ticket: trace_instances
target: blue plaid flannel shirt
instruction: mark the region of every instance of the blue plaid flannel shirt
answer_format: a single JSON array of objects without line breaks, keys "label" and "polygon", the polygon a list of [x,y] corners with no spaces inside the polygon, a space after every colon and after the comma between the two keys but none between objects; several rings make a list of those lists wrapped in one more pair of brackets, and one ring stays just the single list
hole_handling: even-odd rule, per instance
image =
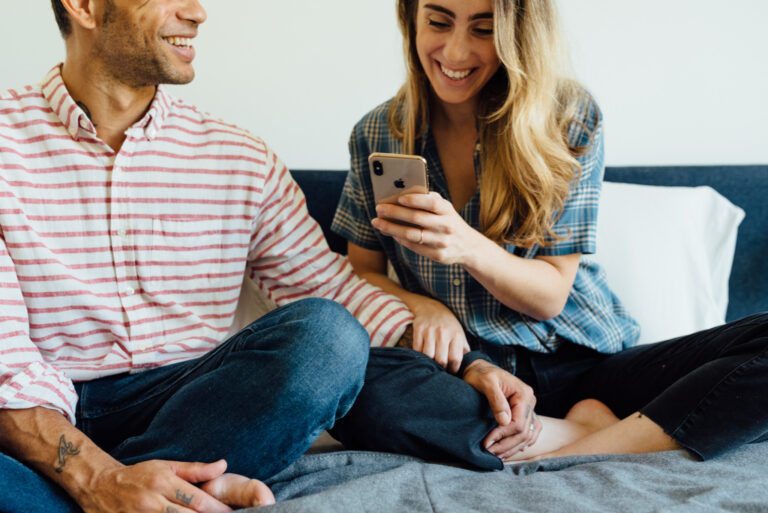
[{"label": "blue plaid flannel shirt", "polygon": [[[370,112],[355,126],[350,140],[351,166],[332,226],[334,231],[357,245],[370,250],[383,251],[394,269],[403,287],[410,291],[437,299],[450,308],[463,325],[468,335],[492,344],[521,346],[536,352],[552,352],[564,340],[591,348],[603,353],[615,353],[636,343],[640,329],[607,285],[605,273],[598,265],[582,260],[564,310],[555,318],[541,322],[508,308],[500,302],[459,265],[443,265],[418,255],[375,230],[369,222],[375,217],[375,206],[368,168],[368,157],[372,152],[403,153],[402,142],[396,139],[388,129],[387,116],[390,100]],[[604,154],[602,116],[593,101],[585,101],[568,133],[571,146],[589,146],[591,132],[596,131],[589,150],[578,158],[583,171],[572,187],[554,231],[558,234],[571,236],[550,246],[523,248],[510,244],[505,246],[507,251],[523,258],[533,258],[540,255],[593,254],[596,249],[596,227],[599,198],[604,171]],[[417,144],[428,165],[430,188],[448,199],[450,194],[432,134],[429,129]],[[469,225],[479,228],[480,196],[478,191],[459,213]],[[475,151],[475,173],[480,180],[479,149]]]}]

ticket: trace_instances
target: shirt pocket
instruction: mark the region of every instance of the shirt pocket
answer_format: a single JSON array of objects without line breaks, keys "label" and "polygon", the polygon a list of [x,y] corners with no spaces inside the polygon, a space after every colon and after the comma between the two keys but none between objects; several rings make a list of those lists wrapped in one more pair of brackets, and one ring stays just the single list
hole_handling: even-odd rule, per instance
[{"label": "shirt pocket", "polygon": [[161,294],[177,294],[212,293],[242,281],[243,263],[237,264],[239,251],[233,251],[233,245],[238,245],[238,237],[232,237],[233,228],[225,226],[221,219],[204,220],[196,219],[175,219],[153,218],[149,245],[142,262],[146,267],[140,274],[143,288],[149,292]]}]

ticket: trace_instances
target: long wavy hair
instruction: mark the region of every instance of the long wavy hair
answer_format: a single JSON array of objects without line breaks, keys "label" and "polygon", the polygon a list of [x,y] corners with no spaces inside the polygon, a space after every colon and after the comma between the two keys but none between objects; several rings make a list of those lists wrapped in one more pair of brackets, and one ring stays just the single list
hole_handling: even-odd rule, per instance
[{"label": "long wavy hair", "polygon": [[[480,216],[481,230],[489,238],[500,244],[513,243],[519,246],[546,245],[565,238],[554,233],[553,228],[561,212],[572,182],[581,169],[576,157],[587,148],[568,147],[567,133],[581,104],[589,97],[578,84],[562,76],[563,54],[556,10],[552,0],[494,0],[494,44],[501,63],[498,71],[482,91],[478,118],[482,171],[480,186],[481,209]],[[417,140],[423,135],[429,121],[430,86],[416,51],[416,21],[418,0],[397,0],[400,29],[403,33],[407,78],[391,105],[388,115],[389,126],[394,135],[403,140],[405,153],[414,154]]]}]

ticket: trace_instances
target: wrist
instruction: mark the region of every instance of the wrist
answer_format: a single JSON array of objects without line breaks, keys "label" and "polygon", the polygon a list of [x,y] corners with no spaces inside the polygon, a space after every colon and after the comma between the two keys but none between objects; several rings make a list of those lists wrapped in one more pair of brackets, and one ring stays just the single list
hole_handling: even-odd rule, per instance
[{"label": "wrist", "polygon": [[480,232],[467,224],[468,232],[463,247],[466,248],[466,252],[461,258],[459,263],[466,271],[471,272],[479,270],[484,267],[484,262],[487,262],[487,256],[492,254],[499,247]]},{"label": "wrist", "polygon": [[481,351],[477,350],[475,351],[471,351],[465,354],[460,367],[456,375],[463,379],[468,371],[472,368],[482,363],[480,362],[486,362],[495,365],[492,359],[486,354]]}]

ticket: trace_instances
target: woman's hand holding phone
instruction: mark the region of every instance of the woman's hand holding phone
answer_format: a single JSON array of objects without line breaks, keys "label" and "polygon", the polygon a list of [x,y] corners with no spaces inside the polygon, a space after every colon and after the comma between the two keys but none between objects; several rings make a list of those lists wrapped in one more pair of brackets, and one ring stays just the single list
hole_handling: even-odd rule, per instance
[{"label": "woman's hand holding phone", "polygon": [[380,203],[376,208],[378,217],[372,221],[372,225],[383,233],[393,237],[398,243],[423,256],[445,265],[464,264],[471,257],[473,249],[478,247],[478,237],[484,237],[465,222],[451,203],[434,191],[427,194],[405,194],[398,197],[396,204]]}]

